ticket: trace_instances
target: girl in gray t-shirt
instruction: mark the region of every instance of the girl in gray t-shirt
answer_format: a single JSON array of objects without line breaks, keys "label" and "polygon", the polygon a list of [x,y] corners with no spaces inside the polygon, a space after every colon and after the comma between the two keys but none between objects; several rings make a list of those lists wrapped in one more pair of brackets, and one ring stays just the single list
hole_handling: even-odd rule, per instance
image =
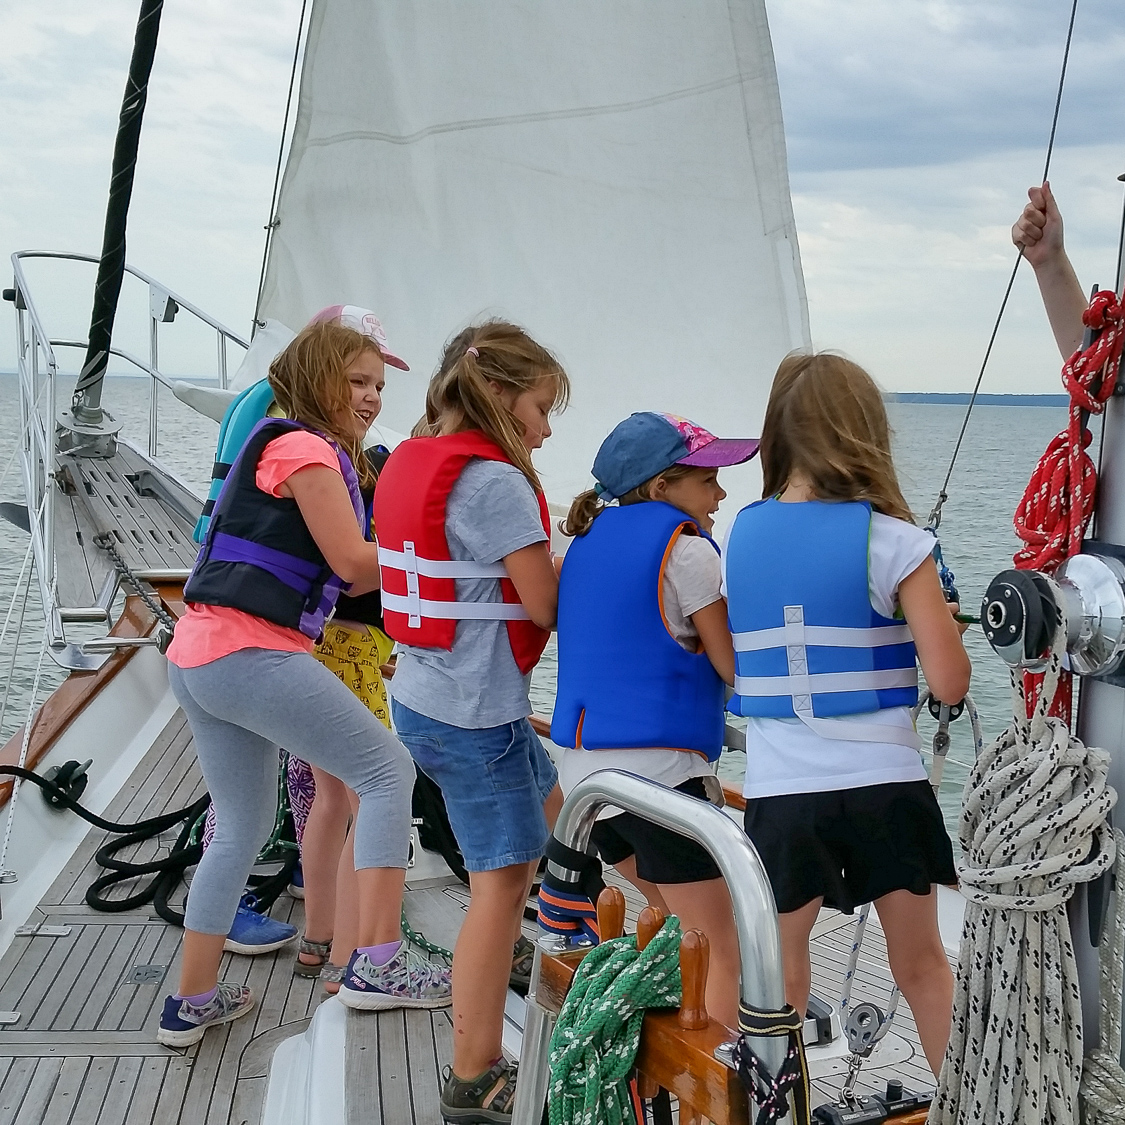
[{"label": "girl in gray t-shirt", "polygon": [[[393,540],[387,536],[387,553],[435,542],[434,528],[424,520],[443,505],[446,558],[489,573],[454,578],[450,592],[426,581],[420,548],[412,596],[386,594],[389,588],[410,590],[403,573],[384,568],[384,604],[404,607],[387,615],[387,630],[402,646],[392,687],[392,714],[397,732],[418,765],[442,790],[450,821],[469,874],[472,897],[453,955],[454,1056],[440,1095],[443,1113],[463,1117],[476,1108],[501,1123],[510,1119],[515,1083],[500,1048],[504,1002],[510,979],[527,978],[533,949],[520,930],[524,904],[561,801],[556,771],[529,722],[528,682],[556,619],[558,578],[550,553],[546,507],[530,454],[551,434],[549,415],[566,403],[570,384],[557,360],[515,325],[491,321],[463,330],[450,343],[428,390],[426,418],[414,437],[392,453],[381,479],[394,503]],[[501,617],[512,612],[513,590],[524,610],[523,621]],[[424,616],[440,596],[441,620]],[[377,497],[376,531],[384,545]],[[424,633],[433,643],[410,644]]]}]

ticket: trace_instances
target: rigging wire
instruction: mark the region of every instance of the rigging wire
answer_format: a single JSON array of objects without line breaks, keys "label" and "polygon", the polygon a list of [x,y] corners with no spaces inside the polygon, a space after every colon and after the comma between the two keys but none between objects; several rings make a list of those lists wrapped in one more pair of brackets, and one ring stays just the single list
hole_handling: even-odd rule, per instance
[{"label": "rigging wire", "polygon": [[[1024,258],[1025,248],[1020,244],[988,342],[945,478],[928,520],[928,525],[935,529],[940,525],[942,507],[947,498],[947,490],[967,428],[1013,287],[1019,267]],[[1041,183],[1047,180],[1053,153],[1078,4],[1078,0],[1072,0],[1072,4],[1042,178]]]},{"label": "rigging wire", "polygon": [[266,234],[252,326],[252,337],[259,326],[259,318],[266,271],[273,233],[277,225],[276,213],[285,146],[297,71],[300,55],[308,0],[302,0],[302,4],[292,64],[282,129],[275,172],[268,222],[265,228]]},{"label": "rigging wire", "polygon": [[[31,693],[27,719],[24,728],[18,764],[19,769],[25,769],[33,723],[36,713],[36,699],[38,694],[44,658],[48,643],[48,632],[45,624]],[[12,874],[5,866],[13,825],[13,820],[21,785],[21,778],[16,775],[8,804],[8,814],[0,854],[0,878],[8,877],[6,881],[11,881]]]},{"label": "rigging wire", "polygon": [[[2,736],[19,648],[19,642],[22,632],[32,579],[32,574],[29,569],[24,582],[24,571],[22,567],[3,628],[0,632],[0,650],[1,650],[20,585],[23,584],[23,594],[16,634],[12,645],[3,698],[0,702],[0,738]],[[25,556],[24,566],[30,556],[31,543]]]}]

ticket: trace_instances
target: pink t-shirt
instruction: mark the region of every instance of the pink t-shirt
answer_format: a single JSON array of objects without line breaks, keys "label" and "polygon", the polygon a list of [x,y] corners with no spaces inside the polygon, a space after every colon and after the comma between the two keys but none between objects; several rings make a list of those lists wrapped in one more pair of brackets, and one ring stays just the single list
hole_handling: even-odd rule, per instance
[{"label": "pink t-shirt", "polygon": [[[189,602],[175,628],[174,637],[167,654],[169,660],[181,668],[193,668],[212,662],[239,650],[253,648],[287,652],[312,652],[315,643],[298,630],[275,624],[255,615],[234,608]],[[323,438],[304,430],[287,432],[265,445],[254,477],[257,487],[272,496],[279,497],[281,485],[294,473],[309,466],[323,465],[340,472],[339,461],[335,451]]]}]

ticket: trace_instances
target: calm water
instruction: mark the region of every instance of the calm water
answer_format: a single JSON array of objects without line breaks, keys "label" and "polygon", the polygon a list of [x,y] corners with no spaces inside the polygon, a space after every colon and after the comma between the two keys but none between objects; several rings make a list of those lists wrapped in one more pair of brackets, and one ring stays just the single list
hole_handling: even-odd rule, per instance
[{"label": "calm water", "polygon": [[[1065,410],[1050,408],[978,407],[974,412],[950,487],[941,531],[945,558],[956,574],[966,611],[976,613],[985,588],[996,572],[1009,567],[1017,544],[1010,519],[1031,471],[1050,438],[1065,426]],[[896,460],[906,497],[922,522],[929,511],[948,464],[965,409],[959,406],[892,404],[888,407],[896,435]],[[159,457],[202,496],[208,484],[218,426],[161,392]],[[6,684],[9,662],[16,656],[7,713],[0,728],[0,742],[26,719],[42,633],[37,587],[32,587],[19,646],[14,649],[11,631],[0,656],[0,684]],[[986,738],[993,738],[1006,724],[1009,713],[1008,673],[988,647],[978,629],[971,628],[966,638],[974,666],[972,693],[980,710]],[[140,444],[147,440],[148,385],[141,380],[113,379],[107,385],[105,404],[125,423],[124,432]],[[22,593],[15,585],[28,542],[23,532],[0,520],[0,622],[16,594],[13,628],[19,616]],[[941,800],[949,824],[954,830],[961,789],[973,748],[966,720],[956,724]],[[0,374],[0,473],[15,447],[18,413],[15,377]],[[537,711],[549,713],[553,702],[555,671],[552,644],[536,672],[531,696]],[[23,501],[18,462],[0,485],[0,500]],[[45,659],[38,698],[42,699],[62,678],[62,671]],[[732,781],[741,781],[744,756],[732,753],[721,762],[721,772]],[[933,724],[924,726],[923,737],[928,744]]]}]

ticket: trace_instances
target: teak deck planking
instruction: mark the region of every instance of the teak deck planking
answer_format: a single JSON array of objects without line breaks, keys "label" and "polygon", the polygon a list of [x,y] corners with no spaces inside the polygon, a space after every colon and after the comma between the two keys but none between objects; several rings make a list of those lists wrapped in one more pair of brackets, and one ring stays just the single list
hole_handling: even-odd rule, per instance
[{"label": "teak deck planking", "polygon": [[[28,921],[71,928],[67,937],[17,937],[0,963],[0,1010],[20,1012],[19,1022],[0,1029],[0,1125],[259,1125],[272,1053],[283,1039],[303,1032],[324,995],[316,981],[292,975],[295,946],[257,957],[224,956],[222,977],[251,984],[258,998],[257,1009],[246,1018],[208,1032],[200,1044],[181,1052],[162,1047],[154,1039],[160,1008],[178,973],[181,931],[162,922],[148,906],[117,913],[98,913],[84,904],[85,889],[102,870],[92,860],[106,834],[92,829]],[[348,1012],[345,1066],[349,1089],[348,1125],[439,1125],[438,1098],[442,1069],[451,1060],[452,1032],[449,1011]],[[184,716],[177,712],[106,812],[111,820],[134,821],[189,804],[203,789]],[[468,890],[451,878],[447,884],[407,890],[407,909],[413,925],[434,941],[451,948],[468,902]],[[814,989],[826,997],[838,996],[851,944],[850,919],[825,912],[815,930]],[[907,1005],[902,1004],[893,1029],[914,1053],[903,1065],[866,1072],[860,1086],[876,1090],[891,1074],[916,1087],[932,1084]],[[885,1005],[888,990],[885,943],[872,918],[857,976],[856,995]],[[178,831],[137,845],[124,859],[147,860],[167,850]],[[303,925],[303,904],[283,895],[272,910],[275,917]],[[129,974],[141,965],[163,965],[163,978],[149,983],[130,983]],[[815,1082],[815,1103],[837,1096],[838,1075]],[[627,886],[627,929],[632,930],[643,901]]]}]

